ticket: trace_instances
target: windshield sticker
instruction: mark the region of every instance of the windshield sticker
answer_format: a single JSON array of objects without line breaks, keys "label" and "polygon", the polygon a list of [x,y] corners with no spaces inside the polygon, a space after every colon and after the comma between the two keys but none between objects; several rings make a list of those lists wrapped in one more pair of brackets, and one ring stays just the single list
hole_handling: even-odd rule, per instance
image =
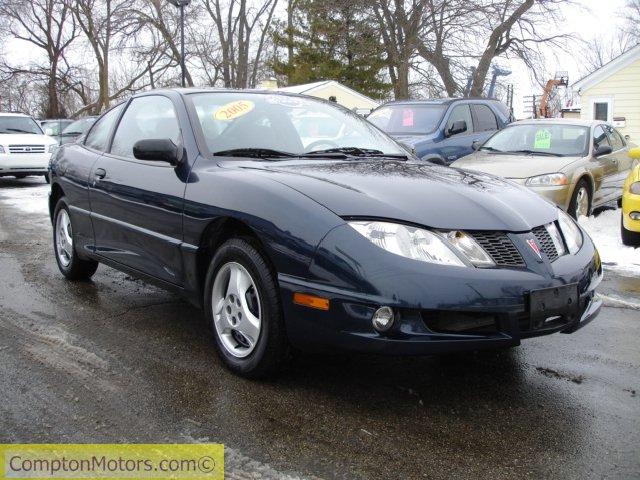
[{"label": "windshield sticker", "polygon": [[298,98],[287,95],[268,95],[266,98],[267,103],[275,105],[279,105],[286,106],[294,108],[303,106],[303,102]]},{"label": "windshield sticker", "polygon": [[253,110],[254,106],[253,102],[246,100],[238,100],[240,101],[235,101],[222,106],[215,111],[214,116],[215,120],[231,120],[237,118],[246,114]]},{"label": "windshield sticker", "polygon": [[405,127],[410,127],[414,126],[414,113],[412,109],[404,109],[403,111],[402,122],[402,126]]},{"label": "windshield sticker", "polygon": [[534,149],[551,149],[551,133],[546,128],[542,130],[538,130],[535,135]]}]

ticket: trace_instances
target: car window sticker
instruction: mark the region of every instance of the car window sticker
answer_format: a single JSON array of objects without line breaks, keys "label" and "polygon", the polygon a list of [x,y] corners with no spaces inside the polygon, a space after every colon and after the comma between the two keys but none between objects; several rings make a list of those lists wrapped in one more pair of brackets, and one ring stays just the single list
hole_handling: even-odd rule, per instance
[{"label": "car window sticker", "polygon": [[414,114],[413,109],[407,108],[405,108],[404,110],[403,108],[402,126],[406,127],[410,127],[414,126]]},{"label": "car window sticker", "polygon": [[551,134],[548,129],[541,129],[536,132],[535,136],[534,145],[534,149],[551,149]]},{"label": "car window sticker", "polygon": [[252,101],[246,100],[239,100],[224,105],[220,107],[215,111],[214,116],[215,120],[231,120],[237,118],[246,114],[253,110],[255,105]]}]

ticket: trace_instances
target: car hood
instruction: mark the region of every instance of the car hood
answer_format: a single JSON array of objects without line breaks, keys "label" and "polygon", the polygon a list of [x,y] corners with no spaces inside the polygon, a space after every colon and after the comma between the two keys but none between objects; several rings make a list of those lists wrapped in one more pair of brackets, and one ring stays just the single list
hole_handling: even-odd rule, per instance
[{"label": "car hood", "polygon": [[51,137],[46,135],[32,134],[0,134],[0,144],[5,145],[13,144],[22,145],[46,145],[57,144],[56,140]]},{"label": "car hood", "polygon": [[404,144],[410,147],[413,147],[422,143],[429,142],[433,140],[434,136],[433,134],[421,135],[394,134],[390,134],[395,140]]},{"label": "car hood", "polygon": [[363,160],[354,161],[260,162],[248,162],[241,168],[250,168],[254,173],[266,176],[297,191],[323,205],[341,217],[370,217],[397,220],[442,229],[527,231],[534,227],[553,221],[557,218],[556,208],[525,188],[499,178],[421,162]]},{"label": "car hood", "polygon": [[485,152],[477,152],[460,159],[452,163],[453,167],[477,171],[507,178],[522,179],[538,175],[563,171],[564,168],[581,158],[579,157],[560,157],[525,155],[513,155]]}]

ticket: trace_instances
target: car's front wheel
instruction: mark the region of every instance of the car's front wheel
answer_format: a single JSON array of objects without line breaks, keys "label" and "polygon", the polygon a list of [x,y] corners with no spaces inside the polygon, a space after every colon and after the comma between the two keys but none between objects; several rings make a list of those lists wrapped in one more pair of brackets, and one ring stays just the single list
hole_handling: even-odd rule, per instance
[{"label": "car's front wheel", "polygon": [[[640,247],[640,232],[631,231],[625,228],[624,223],[621,216],[621,235],[623,244],[627,246]],[[624,212],[621,214],[624,215]]]},{"label": "car's front wheel", "polygon": [[98,266],[98,262],[79,258],[74,245],[73,234],[73,229],[69,212],[68,207],[63,196],[58,202],[54,212],[53,233],[54,247],[56,260],[60,271],[68,280],[87,280],[91,278],[96,271]]},{"label": "car's front wheel", "polygon": [[578,219],[579,216],[590,216],[592,203],[591,196],[591,192],[588,183],[583,179],[579,181],[574,190],[572,196],[569,206],[568,212],[574,219]]},{"label": "car's front wheel", "polygon": [[205,288],[205,309],[208,321],[213,331],[217,351],[221,359],[230,370],[245,377],[258,378],[275,373],[288,355],[288,345],[279,295],[275,276],[264,256],[253,242],[247,239],[236,238],[227,241],[218,249],[209,266]]}]

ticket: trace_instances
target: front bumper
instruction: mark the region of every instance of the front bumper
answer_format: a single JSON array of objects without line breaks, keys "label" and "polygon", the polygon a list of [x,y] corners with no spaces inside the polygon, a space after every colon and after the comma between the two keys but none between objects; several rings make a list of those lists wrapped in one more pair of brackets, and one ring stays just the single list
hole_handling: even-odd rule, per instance
[{"label": "front bumper", "polygon": [[575,185],[549,186],[530,186],[526,185],[526,179],[520,179],[510,178],[509,180],[526,187],[539,195],[548,201],[556,205],[565,211],[568,209],[572,193]]},{"label": "front bumper", "polygon": [[4,175],[25,174],[45,174],[48,170],[49,161],[51,157],[51,153],[39,153],[35,154],[0,154],[0,176]]},{"label": "front bumper", "polygon": [[[342,350],[399,355],[432,354],[518,345],[522,339],[559,332],[572,333],[593,320],[599,313],[602,303],[596,294],[596,288],[602,279],[602,268],[599,256],[588,236],[578,254],[562,256],[551,264],[538,262],[527,256],[527,268],[486,269],[443,267],[412,261],[384,252],[368,242],[355,245],[347,241],[350,231],[339,228],[325,238],[310,269],[310,274],[325,281],[303,279],[282,274],[278,276],[289,338],[295,347],[313,351]],[[577,284],[579,307],[539,322],[530,315],[529,296],[531,291]],[[396,313],[395,325],[388,333],[378,333],[373,327],[371,321],[374,311],[381,306],[391,306]],[[294,304],[291,299],[296,291],[330,299],[330,311],[316,310]]]}]

